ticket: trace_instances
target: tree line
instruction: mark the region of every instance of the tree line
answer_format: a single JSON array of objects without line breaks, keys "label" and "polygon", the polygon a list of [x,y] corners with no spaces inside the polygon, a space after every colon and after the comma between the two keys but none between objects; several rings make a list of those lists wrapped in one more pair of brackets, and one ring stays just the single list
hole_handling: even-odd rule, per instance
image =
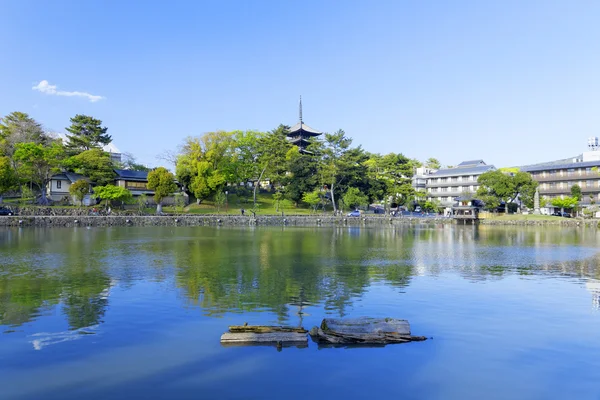
[{"label": "tree line", "polygon": [[[107,132],[109,128],[102,126],[101,120],[85,115],[76,115],[70,119],[70,125],[65,128],[67,132],[65,141],[55,135],[45,132],[41,124],[27,114],[20,112],[13,112],[0,119],[0,203],[4,194],[11,192],[20,192],[22,197],[37,197],[36,202],[41,205],[48,205],[47,190],[52,176],[61,172],[74,172],[86,178],[76,182],[70,187],[70,194],[81,201],[93,188],[95,196],[107,202],[111,200],[125,201],[131,198],[131,194],[126,188],[114,186],[115,169],[122,169],[150,171],[147,167],[136,162],[132,155],[126,153],[120,162],[113,161],[109,153],[102,148],[112,142],[112,138]],[[163,168],[153,173],[160,177],[170,173]],[[158,179],[157,192],[165,185],[164,179]],[[174,175],[170,174],[171,180],[165,187],[173,188]]]}]

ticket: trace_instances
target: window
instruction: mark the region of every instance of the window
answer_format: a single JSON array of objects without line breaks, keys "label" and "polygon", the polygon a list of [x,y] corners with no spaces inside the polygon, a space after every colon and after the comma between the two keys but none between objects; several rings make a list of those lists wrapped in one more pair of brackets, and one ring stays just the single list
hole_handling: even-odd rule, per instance
[{"label": "window", "polygon": [[567,175],[570,176],[571,176],[575,174],[575,169],[573,168],[569,168],[567,171]]},{"label": "window", "polygon": [[142,182],[132,182],[128,181],[127,183],[126,181],[126,187],[135,189],[142,190],[146,189],[146,183]]},{"label": "window", "polygon": [[547,185],[549,185],[549,189],[555,189],[556,187],[556,182],[551,182]]},{"label": "window", "polygon": [[451,180],[451,182],[458,182],[458,177],[452,177]]},{"label": "window", "polygon": [[443,177],[445,178],[439,178],[439,179],[441,183],[445,183],[447,180],[447,178]]},{"label": "window", "polygon": [[592,167],[586,167],[585,170],[586,173],[588,174],[592,173]]},{"label": "window", "polygon": [[446,187],[442,187],[441,189],[440,187],[440,192],[447,192],[448,190],[448,188]]},{"label": "window", "polygon": [[593,188],[594,186],[594,181],[592,180],[587,180],[586,183],[586,187],[589,188]]},{"label": "window", "polygon": [[458,187],[454,186],[455,187],[451,187],[450,190],[452,192],[456,192],[458,191]]},{"label": "window", "polygon": [[63,181],[59,180],[56,183],[56,187],[57,189],[61,189],[62,187],[62,182]]}]

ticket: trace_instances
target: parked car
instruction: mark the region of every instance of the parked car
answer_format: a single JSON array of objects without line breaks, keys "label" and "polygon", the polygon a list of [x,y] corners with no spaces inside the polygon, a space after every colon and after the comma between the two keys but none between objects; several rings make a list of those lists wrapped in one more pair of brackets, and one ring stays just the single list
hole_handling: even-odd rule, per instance
[{"label": "parked car", "polygon": [[416,206],[414,210],[414,212],[419,213],[423,212],[422,211],[421,207],[420,206]]},{"label": "parked car", "polygon": [[361,215],[359,210],[355,210],[347,214],[347,216],[352,217],[360,217],[360,215]]},{"label": "parked car", "polygon": [[566,212],[557,211],[552,214],[553,216],[557,216],[561,217],[570,218],[572,217],[571,214],[570,214]]},{"label": "parked car", "polygon": [[14,214],[12,210],[10,208],[6,207],[0,206],[0,216],[10,216]]}]

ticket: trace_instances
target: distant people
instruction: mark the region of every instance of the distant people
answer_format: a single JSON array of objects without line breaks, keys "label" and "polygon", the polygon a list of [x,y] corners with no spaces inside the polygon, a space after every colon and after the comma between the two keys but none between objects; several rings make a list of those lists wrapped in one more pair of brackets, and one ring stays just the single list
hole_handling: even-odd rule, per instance
[{"label": "distant people", "polygon": [[241,215],[244,216],[245,215],[245,211],[242,207],[241,211]]},{"label": "distant people", "polygon": [[111,209],[110,205],[107,210],[107,215],[110,215],[112,210]]}]

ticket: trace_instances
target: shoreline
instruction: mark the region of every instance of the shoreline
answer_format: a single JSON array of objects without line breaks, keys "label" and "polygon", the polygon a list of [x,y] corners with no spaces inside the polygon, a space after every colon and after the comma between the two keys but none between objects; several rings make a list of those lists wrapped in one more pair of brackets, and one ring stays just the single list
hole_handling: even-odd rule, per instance
[{"label": "shoreline", "polygon": [[[425,225],[452,224],[463,225],[460,221],[444,217],[405,217],[371,216],[352,217],[338,216],[284,216],[268,215],[253,217],[249,216],[215,215],[177,215],[155,216],[130,216],[124,215],[102,216],[4,216],[0,217],[0,227],[30,226],[41,227],[112,226],[362,226],[385,227],[400,225]],[[555,221],[541,220],[484,220],[479,221],[479,225],[530,226],[598,227],[600,223],[596,220],[559,219]]]}]

